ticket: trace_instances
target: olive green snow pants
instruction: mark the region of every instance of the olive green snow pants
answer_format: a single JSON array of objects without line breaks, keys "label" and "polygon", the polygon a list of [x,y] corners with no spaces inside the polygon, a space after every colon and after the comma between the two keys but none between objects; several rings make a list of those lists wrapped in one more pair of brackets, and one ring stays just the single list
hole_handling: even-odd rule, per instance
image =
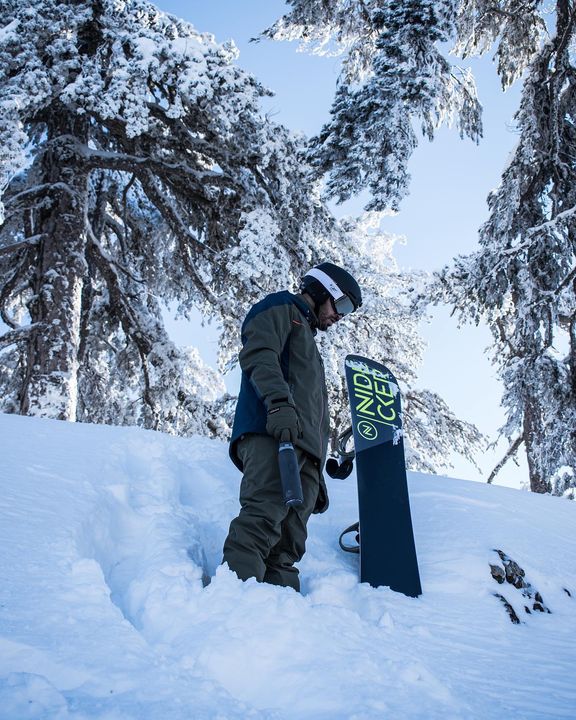
[{"label": "olive green snow pants", "polygon": [[304,556],[308,520],[315,506],[319,491],[319,468],[302,450],[296,449],[302,483],[304,502],[299,506],[289,508],[284,504],[278,466],[278,442],[270,436],[251,434],[240,439],[237,446],[238,455],[243,464],[243,477],[240,490],[241,513],[231,523],[228,535],[224,544],[223,560],[243,581],[253,576],[260,582],[292,587],[299,592],[300,588],[298,569],[293,566]]}]

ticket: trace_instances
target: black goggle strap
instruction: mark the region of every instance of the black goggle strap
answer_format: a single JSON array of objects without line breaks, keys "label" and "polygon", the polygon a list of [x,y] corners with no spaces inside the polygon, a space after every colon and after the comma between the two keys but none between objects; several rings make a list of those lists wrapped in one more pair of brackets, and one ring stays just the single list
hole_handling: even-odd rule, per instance
[{"label": "black goggle strap", "polygon": [[313,268],[306,273],[306,275],[314,278],[322,284],[331,295],[336,312],[340,315],[345,315],[354,311],[355,307],[351,299],[343,292],[332,278],[328,274],[317,268]]}]

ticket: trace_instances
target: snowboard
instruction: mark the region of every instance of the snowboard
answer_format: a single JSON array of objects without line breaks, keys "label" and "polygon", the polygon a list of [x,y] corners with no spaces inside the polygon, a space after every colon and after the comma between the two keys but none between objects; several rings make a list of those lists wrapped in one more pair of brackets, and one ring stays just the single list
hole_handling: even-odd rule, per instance
[{"label": "snowboard", "polygon": [[346,378],[350,403],[357,475],[359,508],[360,580],[374,587],[385,586],[413,597],[422,594],[411,516],[404,455],[400,393],[395,376],[383,365],[361,356],[347,355],[345,362]]}]

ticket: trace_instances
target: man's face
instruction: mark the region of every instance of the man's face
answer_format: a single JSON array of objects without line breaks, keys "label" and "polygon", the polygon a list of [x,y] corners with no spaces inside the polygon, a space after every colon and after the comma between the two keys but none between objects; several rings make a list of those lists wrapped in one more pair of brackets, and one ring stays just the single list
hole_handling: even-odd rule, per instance
[{"label": "man's face", "polygon": [[332,299],[328,298],[323,304],[319,306],[318,315],[318,330],[325,331],[343,317],[336,312]]}]

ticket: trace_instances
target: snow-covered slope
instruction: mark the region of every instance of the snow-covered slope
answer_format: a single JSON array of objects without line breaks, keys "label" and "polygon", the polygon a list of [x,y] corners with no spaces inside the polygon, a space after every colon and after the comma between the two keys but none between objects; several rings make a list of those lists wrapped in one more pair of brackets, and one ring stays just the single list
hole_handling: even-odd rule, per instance
[{"label": "snow-covered slope", "polygon": [[[138,429],[77,425],[0,414],[0,719],[5,720],[44,719],[157,720],[267,718],[281,719],[490,718],[576,718],[576,503],[475,483],[414,474],[410,477],[413,516],[424,594],[417,599],[357,584],[356,557],[339,551],[338,532],[357,517],[354,479],[330,482],[331,510],[311,520],[307,555],[301,565],[303,593],[239,580],[219,564],[222,541],[237,507],[239,475],[229,462],[224,444],[199,438],[184,440]],[[532,596],[538,591],[550,613],[524,611],[536,602],[508,583],[496,584],[489,566],[504,567],[497,548],[522,566]],[[523,622],[512,625],[505,606],[494,594],[502,593]],[[204,588],[203,573],[212,581]]]}]

